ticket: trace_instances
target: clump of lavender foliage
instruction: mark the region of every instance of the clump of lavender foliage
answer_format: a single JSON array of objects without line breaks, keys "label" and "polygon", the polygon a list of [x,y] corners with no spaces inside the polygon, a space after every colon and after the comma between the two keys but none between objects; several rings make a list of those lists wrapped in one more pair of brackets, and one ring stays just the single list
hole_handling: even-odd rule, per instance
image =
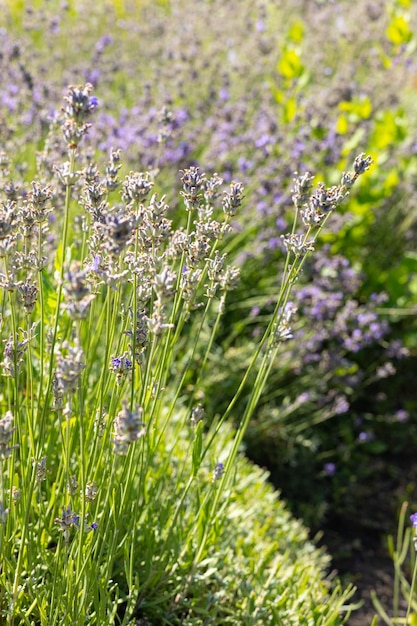
[{"label": "clump of lavender foliage", "polygon": [[[211,618],[220,626],[228,618],[236,587],[224,590],[224,578],[240,576],[263,544],[262,571],[252,572],[266,590],[272,584],[271,573],[283,568],[281,555],[297,540],[301,547],[289,559],[285,585],[295,588],[291,596],[302,598],[306,578],[300,581],[298,559],[309,559],[309,590],[316,589],[326,623],[335,623],[351,591],[332,593],[332,606],[326,609],[327,587],[323,580],[323,562],[295,522],[291,530],[288,513],[277,516],[285,531],[277,551],[274,514],[246,548],[239,548],[240,532],[229,533],[230,522],[252,503],[251,489],[260,494],[256,468],[247,468],[240,452],[243,438],[283,343],[293,336],[291,290],[329,217],[343,204],[356,180],[369,169],[372,159],[360,153],[351,172],[343,174],[338,186],[314,185],[310,173],[294,177],[293,199],[295,216],[293,230],[283,237],[286,257],[281,283],[276,289],[275,306],[223,415],[204,431],[202,400],[206,373],[212,366],[216,334],[226,310],[229,293],[237,288],[240,272],[226,254],[234,220],[241,209],[245,189],[239,181],[224,182],[218,174],[209,175],[193,164],[181,171],[180,200],[185,218],[174,224],[165,194],[158,193],[157,171],[124,171],[121,150],[111,149],[104,164],[96,158],[87,142],[99,103],[91,83],[68,86],[61,109],[54,113],[45,143],[37,155],[37,177],[33,180],[21,175],[17,187],[11,145],[2,154],[0,222],[2,321],[6,332],[1,363],[4,384],[0,397],[8,409],[1,420],[0,533],[4,556],[1,612],[9,620],[28,618],[36,622],[67,619],[95,624],[146,617],[162,621],[199,623],[208,614],[200,602],[209,584],[224,601],[215,603],[208,597]],[[262,623],[281,589],[268,591],[253,607]],[[247,400],[236,433],[229,425],[231,414],[244,394]],[[234,622],[246,619],[239,596],[232,611]],[[287,609],[300,619],[306,604],[291,601]],[[241,471],[248,484],[235,480]],[[242,564],[234,565],[241,553]]]}]

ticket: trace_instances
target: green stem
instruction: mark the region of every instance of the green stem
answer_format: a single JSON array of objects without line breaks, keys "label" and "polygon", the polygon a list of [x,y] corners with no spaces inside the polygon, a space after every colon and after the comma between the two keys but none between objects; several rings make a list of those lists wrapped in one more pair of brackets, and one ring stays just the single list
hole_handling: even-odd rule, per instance
[{"label": "green stem", "polygon": [[[42,422],[44,422],[49,408],[49,397],[52,387],[54,360],[54,354],[57,337],[60,318],[61,303],[65,269],[65,258],[67,245],[69,226],[69,218],[71,194],[71,184],[66,185],[65,199],[62,244],[62,256],[59,276],[59,280],[52,337],[51,341],[48,380],[48,384],[45,396],[45,400],[43,406]],[[75,172],[75,148],[70,149],[70,170],[69,177]]]}]

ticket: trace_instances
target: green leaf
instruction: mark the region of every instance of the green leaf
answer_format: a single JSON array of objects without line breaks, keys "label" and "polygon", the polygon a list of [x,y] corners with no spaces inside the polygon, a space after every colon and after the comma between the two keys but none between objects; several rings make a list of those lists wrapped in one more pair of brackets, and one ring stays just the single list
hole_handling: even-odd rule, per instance
[{"label": "green leaf", "polygon": [[388,38],[394,45],[399,46],[403,45],[409,42],[412,38],[413,34],[408,24],[408,21],[402,15],[398,15],[393,17],[388,27],[387,26],[386,34]]},{"label": "green leaf", "polygon": [[196,424],[194,442],[192,456],[192,466],[193,476],[196,476],[200,466],[201,460],[202,444],[203,424],[201,421]]},{"label": "green leaf", "polygon": [[346,112],[350,116],[356,121],[363,119],[368,119],[372,112],[372,105],[371,101],[368,97],[362,98],[356,98],[349,101],[343,101],[339,103],[338,107],[340,111]]},{"label": "green leaf", "polygon": [[283,121],[287,123],[292,121],[294,118],[296,114],[297,110],[297,103],[296,98],[290,98],[285,102],[283,110]]},{"label": "green leaf", "polygon": [[278,63],[277,68],[280,74],[285,78],[289,80],[293,80],[300,77],[304,71],[304,67],[301,61],[301,57],[295,49],[290,48],[285,50],[284,50],[281,58]]},{"label": "green leaf", "polygon": [[303,39],[304,35],[304,26],[302,22],[297,20],[297,21],[292,24],[288,32],[288,35],[289,39],[296,43],[300,43]]},{"label": "green leaf", "polygon": [[46,322],[56,309],[57,299],[57,292],[56,287],[49,274],[46,269],[43,269],[42,274],[42,281],[44,293],[44,298],[43,302],[45,318],[44,321]]},{"label": "green leaf", "polygon": [[406,135],[405,123],[403,111],[399,110],[393,111],[387,110],[377,115],[373,134],[372,135],[370,144],[372,149],[378,152],[380,152],[386,148],[402,141]]},{"label": "green leaf", "polygon": [[346,115],[342,113],[338,116],[336,124],[336,132],[340,135],[344,135],[348,132],[349,128],[349,123]]}]

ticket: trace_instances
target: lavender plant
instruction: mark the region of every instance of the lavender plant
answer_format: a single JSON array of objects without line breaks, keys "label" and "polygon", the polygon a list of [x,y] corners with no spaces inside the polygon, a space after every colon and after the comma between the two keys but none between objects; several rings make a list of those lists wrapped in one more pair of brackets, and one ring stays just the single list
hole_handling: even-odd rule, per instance
[{"label": "lavender plant", "polygon": [[[155,172],[131,172],[120,178],[122,158],[119,150],[112,150],[103,172],[83,144],[98,104],[91,85],[69,87],[53,126],[63,139],[49,139],[39,157],[37,178],[16,192],[7,154],[2,154],[1,260],[3,350],[0,487],[2,556],[0,608],[5,624],[128,624],[136,617],[165,623],[244,623],[249,624],[308,623],[312,608],[304,593],[315,604],[316,625],[341,624],[341,612],[351,590],[330,589],[323,575],[324,557],[307,542],[305,531],[287,514],[260,473],[241,458],[239,448],[282,342],[291,337],[291,289],[327,220],[347,196],[358,177],[370,167],[371,157],[357,156],[352,173],[345,173],[338,186],[313,188],[313,176],[306,174],[294,180],[295,225],[283,241],[287,252],[284,275],[277,290],[275,307],[245,372],[224,413],[205,429],[204,406],[199,391],[229,291],[237,285],[239,271],[228,263],[224,244],[243,199],[243,185],[233,181],[225,188],[219,175],[208,176],[194,165],[181,173],[185,222],[174,229],[165,197],[153,191],[157,184]],[[254,517],[254,532],[241,534],[257,490],[269,505]],[[236,432],[227,423],[252,376],[253,380]],[[290,599],[278,603],[284,579]],[[232,518],[242,531],[229,532]],[[66,161],[54,160],[67,152]]]},{"label": "lavender plant", "polygon": [[398,520],[398,529],[395,544],[392,536],[388,538],[389,549],[395,571],[392,604],[390,608],[385,606],[374,590],[372,596],[373,604],[379,616],[387,626],[394,626],[398,624],[412,624],[415,619],[416,611],[416,598],[417,561],[415,556],[416,548],[417,522],[417,513],[412,513],[409,517],[412,528],[406,526],[406,515],[409,508],[409,502],[404,502],[401,507]]}]

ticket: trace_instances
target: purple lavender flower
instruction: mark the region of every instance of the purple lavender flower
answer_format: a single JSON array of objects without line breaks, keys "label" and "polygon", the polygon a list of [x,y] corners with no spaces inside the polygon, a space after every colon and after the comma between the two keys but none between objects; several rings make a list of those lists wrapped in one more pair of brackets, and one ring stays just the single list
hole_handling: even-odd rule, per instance
[{"label": "purple lavender flower", "polygon": [[72,86],[68,87],[67,95],[64,97],[65,105],[64,110],[68,119],[72,119],[77,122],[82,121],[87,118],[90,114],[98,105],[98,100],[96,96],[90,95],[93,89],[91,84],[87,83],[84,87],[80,86]]},{"label": "purple lavender flower", "polygon": [[128,354],[126,351],[124,354],[118,357],[112,357],[110,363],[110,370],[116,373],[116,380],[117,384],[121,384],[122,380],[131,373],[132,369],[132,361],[128,358]]},{"label": "purple lavender flower", "polygon": [[221,461],[215,465],[212,476],[212,482],[215,482],[221,478],[224,473],[224,465]]},{"label": "purple lavender flower", "polygon": [[70,531],[71,527],[75,525],[76,527],[79,523],[79,515],[77,515],[72,511],[70,507],[66,508],[62,506],[62,514],[60,518],[55,518],[55,523],[59,526],[59,530],[64,533],[64,538],[65,542],[69,542]]}]

